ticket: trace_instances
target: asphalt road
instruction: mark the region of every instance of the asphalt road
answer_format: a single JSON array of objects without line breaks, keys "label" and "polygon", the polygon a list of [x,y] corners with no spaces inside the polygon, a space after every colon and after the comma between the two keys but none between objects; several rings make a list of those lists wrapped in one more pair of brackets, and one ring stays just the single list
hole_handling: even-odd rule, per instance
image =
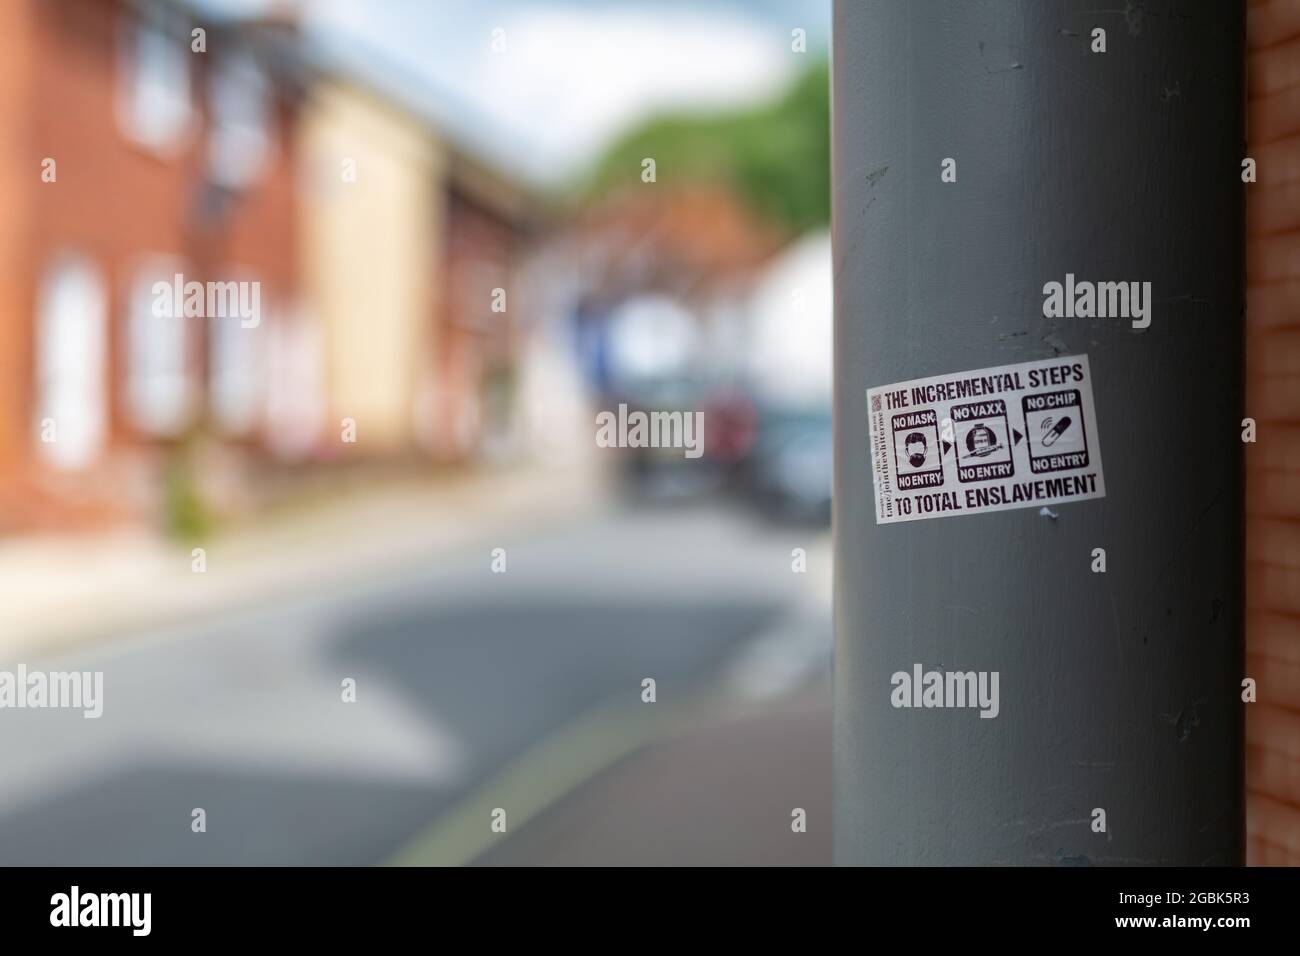
[{"label": "asphalt road", "polygon": [[[808,600],[808,576],[791,573],[791,548],[804,547],[818,561],[825,531],[767,526],[747,514],[717,505],[596,514],[561,533],[507,537],[387,575],[361,575],[266,605],[44,659],[27,659],[29,668],[104,672],[104,716],[88,721],[77,711],[0,709],[0,865],[371,864],[386,862],[434,832],[438,846],[460,844],[465,858],[415,858],[414,862],[465,862],[481,853],[491,824],[477,804],[528,804],[535,769],[538,792],[568,793],[571,783],[556,768],[598,766],[580,751],[596,739],[610,756],[622,753],[615,738],[643,739],[647,725],[675,711],[686,725],[717,686],[745,685],[760,698],[798,680],[829,648],[829,619]],[[356,681],[356,702],[344,703],[340,686],[347,677]],[[494,547],[506,548],[506,572],[491,571]],[[656,703],[640,700],[645,677],[656,680]],[[192,832],[194,809],[206,814],[206,832]],[[547,743],[565,759],[538,758],[538,746]]]}]

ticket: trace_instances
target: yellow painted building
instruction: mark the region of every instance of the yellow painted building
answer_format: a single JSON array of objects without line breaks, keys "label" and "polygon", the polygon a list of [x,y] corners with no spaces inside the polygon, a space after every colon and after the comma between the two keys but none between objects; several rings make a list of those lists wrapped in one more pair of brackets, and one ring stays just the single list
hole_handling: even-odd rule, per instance
[{"label": "yellow painted building", "polygon": [[356,450],[362,454],[390,454],[433,441],[432,405],[437,386],[437,321],[441,300],[439,263],[444,262],[446,149],[430,125],[347,78],[321,76],[302,112],[300,152],[304,162],[301,242],[303,289],[320,331],[327,430],[341,431],[345,418],[356,422]]}]

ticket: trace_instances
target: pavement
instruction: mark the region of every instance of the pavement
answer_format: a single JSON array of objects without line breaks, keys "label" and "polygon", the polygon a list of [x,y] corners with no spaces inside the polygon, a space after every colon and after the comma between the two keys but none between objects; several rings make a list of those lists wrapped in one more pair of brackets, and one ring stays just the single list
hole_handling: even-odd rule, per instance
[{"label": "pavement", "polygon": [[[104,716],[86,721],[79,711],[0,709],[0,863],[52,865],[631,862],[824,862],[828,825],[829,536],[825,530],[773,526],[725,502],[623,509],[576,490],[569,498],[534,482],[526,488],[505,484],[490,513],[460,513],[454,531],[430,543],[428,520],[409,514],[409,534],[392,539],[350,517],[295,543],[259,553],[245,542],[211,550],[231,600],[173,606],[168,600],[105,620],[100,634],[17,647],[29,668],[97,670],[104,674]],[[249,580],[290,558],[305,561],[271,582]],[[808,833],[789,831],[794,806],[808,810]],[[792,549],[807,551],[807,573],[792,570]],[[505,548],[506,572],[492,571],[490,553]],[[195,580],[173,571],[158,590]],[[496,808],[506,812],[505,834],[490,826]],[[654,703],[642,700],[645,679],[657,682]],[[344,702],[341,687],[355,681],[356,702]],[[234,569],[232,555],[249,555],[249,568]],[[207,824],[202,833],[190,825],[200,808]],[[399,519],[410,499],[392,497]],[[354,556],[337,567],[335,551]]]},{"label": "pavement", "polygon": [[[391,568],[395,573],[411,562],[519,528],[554,526],[606,502],[607,476],[584,461],[566,466],[525,465],[441,475],[438,479],[388,480],[306,497],[258,518],[227,526],[220,533],[192,541],[167,540],[145,529],[126,529],[110,533],[25,535],[0,538],[0,661],[115,634],[131,635],[165,621],[198,620],[237,606],[253,606],[295,591],[309,591],[325,584]],[[203,573],[195,573],[194,547],[203,548]]]},{"label": "pavement", "polygon": [[700,721],[661,741],[650,743],[572,790],[515,834],[507,834],[473,860],[478,865],[533,866],[673,866],[827,866],[831,864],[831,698],[829,681],[817,681],[800,692],[742,712]]}]

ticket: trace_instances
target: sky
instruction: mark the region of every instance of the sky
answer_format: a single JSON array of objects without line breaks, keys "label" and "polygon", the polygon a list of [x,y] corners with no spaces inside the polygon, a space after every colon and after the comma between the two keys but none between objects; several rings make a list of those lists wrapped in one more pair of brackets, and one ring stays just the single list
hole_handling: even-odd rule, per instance
[{"label": "sky", "polygon": [[[535,181],[557,181],[577,174],[614,135],[661,109],[707,109],[756,101],[775,94],[806,61],[791,51],[791,30],[806,30],[810,57],[826,50],[830,0],[484,0],[296,0],[310,34],[344,61],[378,73],[413,94],[419,84],[428,109],[454,136],[489,153],[494,160]],[[254,8],[271,0],[208,0],[234,8]]]}]

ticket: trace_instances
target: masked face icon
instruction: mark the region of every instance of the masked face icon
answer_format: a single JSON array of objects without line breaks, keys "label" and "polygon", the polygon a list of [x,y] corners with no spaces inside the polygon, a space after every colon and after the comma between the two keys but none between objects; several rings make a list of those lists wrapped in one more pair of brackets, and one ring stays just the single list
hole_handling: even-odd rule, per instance
[{"label": "masked face icon", "polygon": [[923,466],[926,460],[928,444],[924,435],[918,432],[912,432],[905,438],[905,450],[911,467],[918,468]]}]

